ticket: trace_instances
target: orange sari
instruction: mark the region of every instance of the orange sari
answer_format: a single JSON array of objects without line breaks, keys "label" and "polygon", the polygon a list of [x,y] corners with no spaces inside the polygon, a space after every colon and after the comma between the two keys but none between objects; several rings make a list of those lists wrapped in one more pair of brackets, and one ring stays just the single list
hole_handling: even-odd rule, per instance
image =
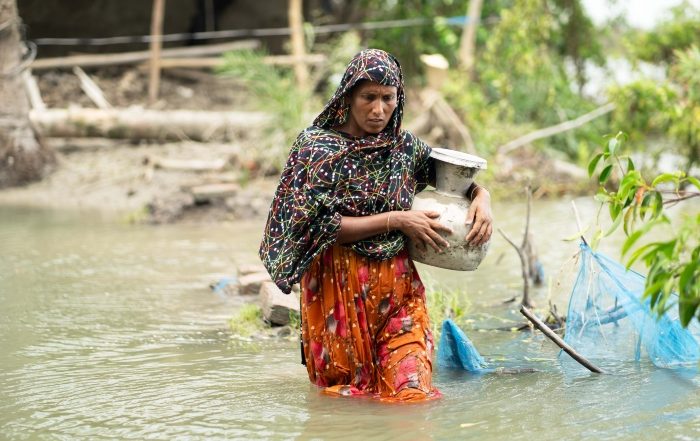
[{"label": "orange sari", "polygon": [[393,258],[381,260],[367,258],[343,246],[333,245],[317,256],[301,280],[301,293],[302,341],[308,374],[312,383],[323,388],[325,393],[341,396],[364,395],[391,401],[422,401],[439,397],[440,393],[432,385],[432,357],[434,345],[425,303],[425,290],[413,263],[404,250]]}]

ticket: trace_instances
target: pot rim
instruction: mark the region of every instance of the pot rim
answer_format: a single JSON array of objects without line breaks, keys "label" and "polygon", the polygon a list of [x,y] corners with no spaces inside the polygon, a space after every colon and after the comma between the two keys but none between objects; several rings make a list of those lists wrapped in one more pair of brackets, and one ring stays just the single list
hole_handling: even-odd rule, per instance
[{"label": "pot rim", "polygon": [[433,147],[430,156],[431,157],[437,160],[460,166],[479,169],[487,169],[487,161],[480,157],[455,150],[439,147]]}]

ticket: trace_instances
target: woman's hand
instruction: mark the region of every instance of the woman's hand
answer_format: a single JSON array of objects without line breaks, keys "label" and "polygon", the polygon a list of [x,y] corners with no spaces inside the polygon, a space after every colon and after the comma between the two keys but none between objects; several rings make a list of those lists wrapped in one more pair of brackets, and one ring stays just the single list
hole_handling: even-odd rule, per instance
[{"label": "woman's hand", "polygon": [[471,229],[465,238],[472,246],[478,246],[484,244],[490,239],[493,229],[493,221],[490,203],[490,196],[487,190],[483,187],[478,187],[476,194],[471,203],[467,216],[466,224],[473,224]]},{"label": "woman's hand", "polygon": [[449,228],[441,224],[436,220],[441,214],[433,211],[410,210],[408,211],[395,211],[391,213],[390,224],[390,229],[398,229],[410,239],[419,247],[425,249],[429,246],[433,248],[436,252],[442,252],[442,249],[449,247],[449,243],[438,233],[442,231],[452,235],[453,231]]}]

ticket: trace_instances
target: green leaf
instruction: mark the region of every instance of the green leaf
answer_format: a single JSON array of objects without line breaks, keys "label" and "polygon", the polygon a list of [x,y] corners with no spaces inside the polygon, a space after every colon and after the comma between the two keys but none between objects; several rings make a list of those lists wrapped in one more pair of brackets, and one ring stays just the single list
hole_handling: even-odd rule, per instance
[{"label": "green leaf", "polygon": [[661,290],[666,281],[666,278],[662,276],[660,280],[656,280],[650,284],[650,280],[647,278],[647,285],[644,292],[643,297],[650,297],[650,303],[651,307],[655,306],[661,294]]},{"label": "green leaf", "polygon": [[612,225],[609,228],[603,235],[603,237],[606,237],[613,233],[613,232],[617,230],[623,219],[623,216],[617,216],[614,221]]},{"label": "green leaf", "polygon": [[591,249],[596,250],[600,241],[602,237],[602,231],[601,229],[597,229],[595,233],[591,242]]},{"label": "green leaf", "polygon": [[588,165],[588,169],[589,179],[593,174],[600,160],[603,156],[603,155],[604,154],[600,153],[596,155],[595,155]]},{"label": "green leaf", "polygon": [[626,265],[627,269],[630,269],[633,264],[644,254],[648,252],[652,253],[655,252],[655,248],[659,245],[659,242],[653,242],[644,245],[634,251],[630,257]]},{"label": "green leaf", "polygon": [[589,230],[590,226],[586,226],[584,229],[571,236],[569,236],[563,239],[563,240],[568,242],[580,240],[580,238],[584,236],[585,232]]},{"label": "green leaf", "polygon": [[682,327],[687,327],[690,322],[694,316],[696,311],[698,307],[698,302],[692,302],[680,301],[679,304],[679,316],[681,323]]},{"label": "green leaf", "polygon": [[616,201],[611,201],[609,204],[609,210],[610,216],[613,221],[617,220],[622,210],[622,206]]},{"label": "green leaf", "polygon": [[613,168],[612,164],[608,164],[602,171],[599,177],[599,182],[600,184],[604,184],[608,179],[611,173]]},{"label": "green leaf", "polygon": [[655,187],[659,184],[666,182],[669,182],[674,181],[677,185],[679,180],[679,179],[677,175],[675,174],[669,173],[665,173],[656,177],[652,182],[651,187]]},{"label": "green leaf", "polygon": [[611,138],[608,142],[608,151],[610,155],[614,155],[617,148],[619,144],[619,139],[618,141],[617,135],[615,138]]},{"label": "green leaf", "polygon": [[[634,221],[634,217],[633,216],[634,211],[631,207],[626,210],[624,217],[624,222],[623,229],[625,233],[625,234],[629,236],[631,231],[633,230]],[[624,250],[623,253],[624,255]]]},{"label": "green leaf", "polygon": [[655,192],[651,191],[653,192],[647,192],[644,196],[641,204],[640,205],[640,216],[642,220],[645,220],[647,214],[653,201],[655,196],[654,195]]},{"label": "green leaf", "polygon": [[641,228],[635,231],[627,238],[623,244],[621,254],[624,256],[635,243],[645,234],[653,227],[660,222],[653,222],[653,221],[646,224]]},{"label": "green leaf", "polygon": [[698,179],[694,177],[688,176],[686,179],[694,186],[699,190],[700,190],[700,179]]},{"label": "green leaf", "polygon": [[692,288],[692,284],[694,283],[697,276],[695,273],[697,271],[700,264],[698,261],[694,261],[687,264],[682,272],[679,278],[678,289],[679,287],[679,293],[682,297],[684,293],[689,294]]},{"label": "green leaf", "polygon": [[627,158],[627,171],[628,173],[631,171],[635,170],[635,166],[634,163],[631,158]]},{"label": "green leaf", "polygon": [[600,202],[605,203],[611,200],[611,196],[606,192],[604,190],[599,192],[594,196],[595,200]]},{"label": "green leaf", "polygon": [[660,192],[656,191],[655,193],[654,191],[655,197],[653,212],[653,219],[658,218],[661,214],[663,210],[663,198]]}]

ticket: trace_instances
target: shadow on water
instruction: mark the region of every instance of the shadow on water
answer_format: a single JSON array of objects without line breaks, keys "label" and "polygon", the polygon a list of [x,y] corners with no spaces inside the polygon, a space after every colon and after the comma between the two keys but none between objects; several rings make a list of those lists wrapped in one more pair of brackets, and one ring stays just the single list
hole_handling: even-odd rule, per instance
[{"label": "shadow on water", "polygon": [[[245,299],[219,297],[208,290],[208,284],[240,263],[254,261],[262,222],[221,225],[128,226],[85,213],[60,212],[0,207],[0,367],[0,423],[2,438],[13,439],[282,439],[441,440],[448,439],[513,440],[610,439],[700,439],[700,383],[695,371],[660,370],[647,363],[619,363],[602,366],[611,374],[596,376],[558,357],[558,349],[541,335],[527,332],[477,331],[523,321],[513,305],[503,305],[501,301],[520,292],[520,270],[517,258],[504,242],[497,239],[479,271],[464,275],[421,267],[423,273],[457,287],[468,295],[472,304],[465,330],[491,366],[513,369],[528,368],[536,372],[479,374],[437,370],[433,379],[444,395],[443,399],[419,405],[387,405],[368,400],[337,399],[321,395],[308,381],[294,341],[237,342],[226,330],[226,322]],[[576,251],[578,245],[558,240],[575,232],[567,202],[552,201],[535,204],[533,228],[541,257],[551,277]],[[495,206],[499,226],[516,238],[522,229],[523,205]],[[565,306],[569,292],[554,283],[534,293],[535,301],[545,304],[548,297]],[[593,206],[579,205],[583,215],[593,213]]]}]

